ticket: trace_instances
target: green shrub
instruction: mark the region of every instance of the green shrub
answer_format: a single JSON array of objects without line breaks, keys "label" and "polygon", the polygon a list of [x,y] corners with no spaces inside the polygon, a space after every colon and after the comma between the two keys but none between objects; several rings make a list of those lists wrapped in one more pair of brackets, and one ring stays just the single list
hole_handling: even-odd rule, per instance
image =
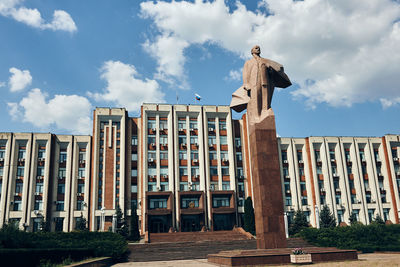
[{"label": "green shrub", "polygon": [[254,210],[251,197],[247,197],[244,204],[244,230],[251,233],[253,235],[255,235],[256,231],[255,226],[255,219]]},{"label": "green shrub", "polygon": [[345,249],[356,249],[364,252],[383,251],[400,251],[400,225],[393,225],[371,224],[366,226],[361,224],[357,224],[347,227],[323,228],[320,229],[312,228],[304,229],[298,234],[303,238],[310,243],[317,246],[335,247]]}]

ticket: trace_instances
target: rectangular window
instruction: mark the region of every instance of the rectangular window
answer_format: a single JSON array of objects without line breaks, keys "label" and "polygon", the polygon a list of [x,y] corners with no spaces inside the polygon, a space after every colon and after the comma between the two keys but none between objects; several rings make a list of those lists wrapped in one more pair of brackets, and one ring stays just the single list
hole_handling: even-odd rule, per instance
[{"label": "rectangular window", "polygon": [[220,136],[220,144],[223,145],[227,145],[227,136]]},{"label": "rectangular window", "polygon": [[227,129],[226,122],[225,120],[220,120],[219,123],[219,130],[226,130]]},{"label": "rectangular window", "polygon": [[156,143],[156,137],[152,135],[151,137],[149,134],[148,139],[148,144],[153,145],[157,144]]},{"label": "rectangular window", "polygon": [[58,184],[57,191],[58,194],[64,194],[65,192],[65,184]]},{"label": "rectangular window", "polygon": [[5,158],[5,149],[0,149],[0,158],[3,159]]},{"label": "rectangular window", "polygon": [[188,191],[188,183],[186,182],[180,182],[180,191]]},{"label": "rectangular window", "polygon": [[179,145],[186,145],[187,144],[187,140],[186,136],[179,136],[178,139]]},{"label": "rectangular window", "polygon": [[148,191],[151,191],[149,192],[153,191],[157,191],[156,184],[155,182],[149,182],[148,185]]},{"label": "rectangular window", "polygon": [[160,159],[163,160],[167,160],[168,158],[168,152],[166,151],[160,151]]},{"label": "rectangular window", "polygon": [[218,176],[218,170],[216,166],[211,166],[210,169],[210,175],[213,176]]},{"label": "rectangular window", "polygon": [[150,160],[154,160],[152,161],[156,160],[156,153],[154,152],[148,152],[148,159]]},{"label": "rectangular window", "polygon": [[152,176],[156,176],[157,175],[157,171],[156,168],[148,168],[148,175]]},{"label": "rectangular window", "polygon": [[214,136],[209,136],[208,139],[208,144],[211,146],[216,144],[216,137]]},{"label": "rectangular window", "polygon": [[198,137],[196,136],[191,136],[190,139],[190,143],[194,145],[198,145]]},{"label": "rectangular window", "polygon": [[4,169],[1,165],[0,167],[0,176],[1,178],[4,174]]},{"label": "rectangular window", "polygon": [[138,144],[138,137],[136,136],[132,136],[131,143],[131,145],[137,146]]},{"label": "rectangular window", "polygon": [[24,166],[18,166],[17,169],[17,176],[20,177],[24,176]]},{"label": "rectangular window", "polygon": [[131,185],[131,193],[137,193],[137,185]]},{"label": "rectangular window", "polygon": [[230,182],[224,182],[226,181],[222,182],[222,190],[230,190]]},{"label": "rectangular window", "polygon": [[169,183],[167,182],[161,182],[160,185],[160,191],[168,191],[169,189]]},{"label": "rectangular window", "polygon": [[199,198],[189,197],[183,197],[181,200],[181,208],[198,208],[199,206]]},{"label": "rectangular window", "polygon": [[297,150],[297,157],[298,161],[304,160],[303,159],[302,150]]},{"label": "rectangular window", "polygon": [[208,126],[209,130],[214,131],[215,131],[215,121],[208,121]]},{"label": "rectangular window", "polygon": [[183,166],[179,167],[179,172],[180,176],[186,176],[188,175],[188,171],[186,166]]},{"label": "rectangular window", "polygon": [[160,136],[160,144],[164,146],[168,144],[168,140],[167,136]]},{"label": "rectangular window", "polygon": [[65,151],[60,151],[59,160],[60,163],[66,162],[67,158],[67,152]]},{"label": "rectangular window", "polygon": [[240,152],[236,152],[236,161],[238,162],[242,161],[242,153]]},{"label": "rectangular window", "polygon": [[37,169],[37,176],[44,176],[44,167],[40,166],[38,166]]},{"label": "rectangular window", "polygon": [[162,120],[161,121],[161,117],[159,122],[160,128],[160,130],[168,130],[168,120],[167,122],[166,118]]},{"label": "rectangular window", "polygon": [[195,129],[193,130],[198,129],[198,124],[196,120],[191,120],[190,123],[190,129]]},{"label": "rectangular window", "polygon": [[138,154],[137,153],[133,153],[132,155],[131,153],[131,161],[137,161],[138,159]]},{"label": "rectangular window", "polygon": [[37,183],[35,187],[35,192],[39,193],[43,193],[43,183]]},{"label": "rectangular window", "polygon": [[66,176],[66,168],[59,168],[58,172],[58,176],[60,179],[64,179]]},{"label": "rectangular window", "polygon": [[241,147],[241,141],[240,137],[235,137],[235,146],[237,147]]},{"label": "rectangular window", "polygon": [[285,205],[287,206],[291,206],[292,204],[292,200],[291,196],[286,196],[285,199]]},{"label": "rectangular window", "polygon": [[215,151],[210,151],[209,154],[209,159],[212,160],[217,160],[217,152]]},{"label": "rectangular window", "polygon": [[198,160],[198,152],[196,151],[191,151],[191,160]]},{"label": "rectangular window", "polygon": [[154,120],[148,120],[147,127],[148,125],[148,129],[155,129],[156,127],[156,121]]},{"label": "rectangular window", "polygon": [[22,149],[19,149],[18,155],[18,159],[25,159],[26,155],[26,150]]},{"label": "rectangular window", "polygon": [[230,205],[230,198],[228,197],[218,197],[214,196],[213,199],[213,208],[225,207],[229,207]]},{"label": "rectangular window", "polygon": [[187,158],[187,152],[184,150],[180,150],[179,153],[179,159],[182,160],[186,160]]},{"label": "rectangular window", "polygon": [[167,207],[167,199],[150,199],[149,202],[149,209],[166,209]]},{"label": "rectangular window", "polygon": [[23,189],[23,183],[16,183],[15,186],[15,193],[19,194],[22,193]]},{"label": "rectangular window", "polygon": [[162,166],[160,169],[160,175],[163,176],[167,176],[168,174],[168,166]]},{"label": "rectangular window", "polygon": [[81,167],[79,167],[78,170],[78,177],[80,178],[84,178],[85,176],[85,168]]},{"label": "rectangular window", "polygon": [[178,129],[181,130],[181,129],[184,130],[186,129],[186,120],[185,119],[183,120],[179,120],[178,123]]},{"label": "rectangular window", "polygon": [[138,175],[137,169],[131,169],[131,176],[133,177],[137,177]]},{"label": "rectangular window", "polygon": [[191,174],[192,176],[196,176],[200,174],[199,169],[198,167],[192,167],[191,170]]},{"label": "rectangular window", "polygon": [[221,171],[222,169],[222,175],[225,176],[229,176],[229,167],[227,166],[222,166]]},{"label": "rectangular window", "polygon": [[228,152],[221,152],[220,155],[222,161],[228,161]]},{"label": "rectangular window", "polygon": [[35,199],[34,208],[34,210],[43,210],[43,200]]},{"label": "rectangular window", "polygon": [[13,211],[21,211],[22,209],[22,204],[21,200],[14,200]]},{"label": "rectangular window", "polygon": [[335,160],[335,153],[334,149],[330,149],[329,152],[330,158],[331,160]]},{"label": "rectangular window", "polygon": [[56,211],[64,211],[64,201],[57,201],[56,206]]}]

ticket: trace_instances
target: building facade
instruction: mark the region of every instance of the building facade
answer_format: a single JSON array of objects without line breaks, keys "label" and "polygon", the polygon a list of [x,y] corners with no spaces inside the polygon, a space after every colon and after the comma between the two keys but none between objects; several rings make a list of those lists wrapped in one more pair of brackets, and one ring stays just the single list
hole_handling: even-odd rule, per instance
[{"label": "building facade", "polygon": [[[234,225],[243,225],[244,199],[252,195],[251,164],[246,115],[240,120],[233,120],[230,108],[225,106],[172,105],[162,104],[143,104],[140,117],[130,117],[124,108],[98,108],[94,111],[92,136],[82,136],[29,133],[0,133],[0,226],[6,223],[13,223],[28,231],[38,231],[46,221],[52,231],[73,231],[79,220],[86,219],[90,230],[108,230],[112,223],[112,217],[119,206],[128,219],[135,211],[139,217],[140,230],[142,234],[146,232],[189,231],[232,229]],[[391,223],[399,223],[400,187],[400,135],[387,135],[383,137],[332,137],[278,138],[284,208],[290,223],[296,210],[304,210],[311,225],[316,226],[316,210],[327,204],[340,224],[348,224],[350,215],[354,212],[361,223],[369,224],[377,214]]]}]

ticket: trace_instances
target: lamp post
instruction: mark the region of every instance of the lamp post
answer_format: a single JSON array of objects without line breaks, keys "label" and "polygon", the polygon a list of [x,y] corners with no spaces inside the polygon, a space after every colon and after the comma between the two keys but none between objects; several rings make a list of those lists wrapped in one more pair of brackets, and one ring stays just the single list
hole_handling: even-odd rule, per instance
[{"label": "lamp post", "polygon": [[101,231],[105,232],[104,231],[105,225],[105,209],[103,206],[101,209]]},{"label": "lamp post", "polygon": [[112,217],[112,232],[115,233],[116,231],[117,217],[117,216],[115,213]]},{"label": "lamp post", "polygon": [[288,225],[288,221],[287,212],[284,212],[284,218],[285,230],[286,238],[289,238]]},{"label": "lamp post", "polygon": [[319,210],[317,205],[315,205],[315,211],[316,219],[316,223],[317,229],[320,229],[320,223]]}]

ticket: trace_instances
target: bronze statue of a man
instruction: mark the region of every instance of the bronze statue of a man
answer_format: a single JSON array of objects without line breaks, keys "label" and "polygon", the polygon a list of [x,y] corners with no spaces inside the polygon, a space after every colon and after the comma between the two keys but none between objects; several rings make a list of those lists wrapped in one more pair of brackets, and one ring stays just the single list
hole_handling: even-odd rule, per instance
[{"label": "bronze statue of a man", "polygon": [[231,108],[238,112],[240,112],[247,108],[249,118],[257,121],[266,116],[267,112],[271,107],[271,103],[274,90],[275,87],[285,88],[291,85],[291,83],[288,77],[284,72],[283,66],[280,64],[271,60],[260,57],[260,47],[256,44],[251,51],[253,58],[245,62],[243,69],[243,86],[241,87],[232,94]]}]

